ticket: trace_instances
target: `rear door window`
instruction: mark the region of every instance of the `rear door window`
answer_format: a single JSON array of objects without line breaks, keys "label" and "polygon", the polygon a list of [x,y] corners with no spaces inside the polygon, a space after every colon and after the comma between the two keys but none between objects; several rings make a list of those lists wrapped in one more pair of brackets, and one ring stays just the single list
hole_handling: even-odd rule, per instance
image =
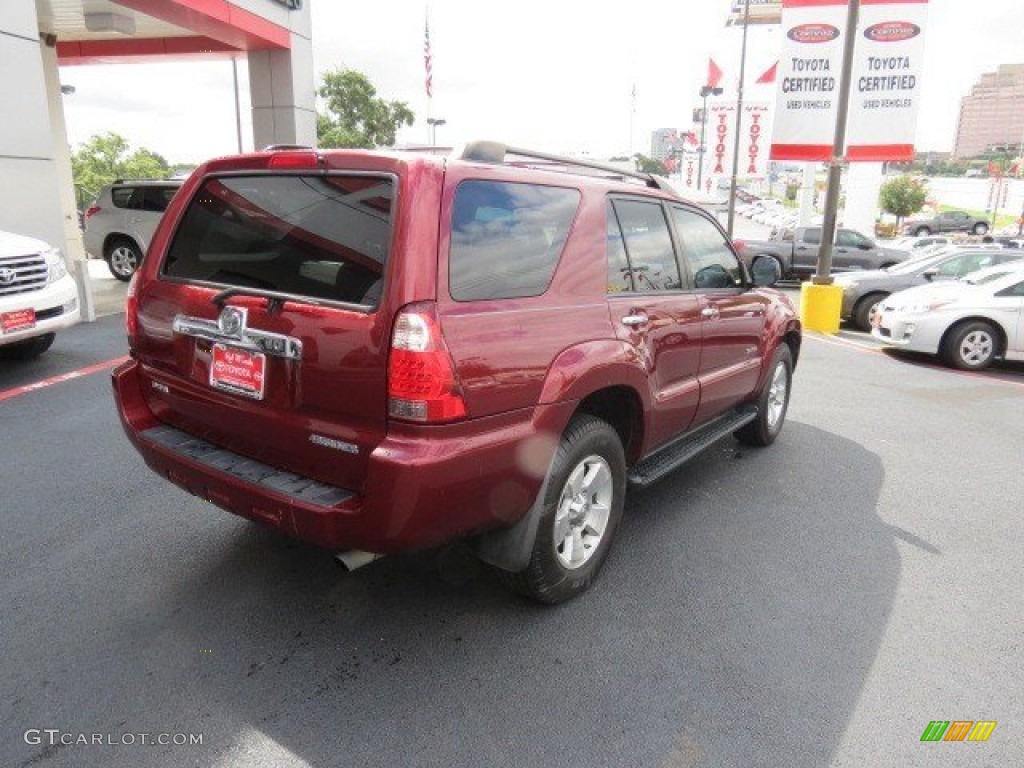
[{"label": "rear door window", "polygon": [[141,206],[142,210],[161,213],[165,211],[177,189],[173,187],[146,187],[142,189],[142,197]]},{"label": "rear door window", "polygon": [[111,196],[115,207],[126,209],[137,209],[141,207],[142,197],[140,190],[135,187],[118,187],[111,190]]},{"label": "rear door window", "polygon": [[580,201],[580,193],[575,189],[518,183],[469,180],[459,184],[454,198],[449,263],[449,287],[452,298],[458,301],[531,297],[543,294],[552,278]]},{"label": "rear door window", "polygon": [[640,293],[682,289],[682,282],[669,229],[661,204],[643,201],[618,199],[613,202],[626,246],[634,289]]},{"label": "rear door window", "polygon": [[249,287],[372,307],[377,304],[390,247],[394,183],[391,177],[360,175],[282,175],[223,176],[207,179],[189,204],[162,268],[167,277],[226,286]]}]

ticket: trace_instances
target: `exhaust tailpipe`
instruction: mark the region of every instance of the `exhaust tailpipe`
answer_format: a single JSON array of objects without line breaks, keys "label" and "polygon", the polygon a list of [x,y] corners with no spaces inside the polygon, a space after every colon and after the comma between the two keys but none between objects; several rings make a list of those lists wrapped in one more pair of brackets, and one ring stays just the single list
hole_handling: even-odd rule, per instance
[{"label": "exhaust tailpipe", "polygon": [[335,558],[348,572],[352,572],[384,556],[383,555],[357,550],[352,550],[343,552],[336,553]]}]

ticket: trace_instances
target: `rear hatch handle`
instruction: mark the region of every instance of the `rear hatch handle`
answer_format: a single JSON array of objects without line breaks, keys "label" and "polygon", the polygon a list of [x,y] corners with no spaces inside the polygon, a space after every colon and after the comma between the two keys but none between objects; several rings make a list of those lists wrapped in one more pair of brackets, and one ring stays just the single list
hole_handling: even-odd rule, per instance
[{"label": "rear hatch handle", "polygon": [[173,333],[212,342],[228,344],[234,347],[287,359],[300,360],[302,356],[302,341],[294,337],[247,327],[247,309],[241,307],[225,306],[217,320],[191,317],[180,314],[175,316],[172,322]]}]

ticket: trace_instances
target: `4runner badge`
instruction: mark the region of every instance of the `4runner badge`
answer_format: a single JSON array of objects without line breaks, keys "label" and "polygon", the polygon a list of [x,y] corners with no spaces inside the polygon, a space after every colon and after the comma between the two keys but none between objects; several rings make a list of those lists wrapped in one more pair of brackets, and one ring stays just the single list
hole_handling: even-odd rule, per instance
[{"label": "4runner badge", "polygon": [[247,309],[228,306],[223,309],[217,321],[218,327],[221,333],[226,336],[237,338],[241,338],[245,331],[247,318]]}]

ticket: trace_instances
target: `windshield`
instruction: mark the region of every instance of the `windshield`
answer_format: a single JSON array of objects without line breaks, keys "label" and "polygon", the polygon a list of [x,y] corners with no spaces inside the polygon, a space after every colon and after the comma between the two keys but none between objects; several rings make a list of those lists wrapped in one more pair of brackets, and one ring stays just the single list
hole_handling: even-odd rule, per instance
[{"label": "windshield", "polygon": [[937,253],[931,253],[911,259],[889,267],[884,270],[891,274],[913,274],[939,262],[947,255],[945,249]]}]

